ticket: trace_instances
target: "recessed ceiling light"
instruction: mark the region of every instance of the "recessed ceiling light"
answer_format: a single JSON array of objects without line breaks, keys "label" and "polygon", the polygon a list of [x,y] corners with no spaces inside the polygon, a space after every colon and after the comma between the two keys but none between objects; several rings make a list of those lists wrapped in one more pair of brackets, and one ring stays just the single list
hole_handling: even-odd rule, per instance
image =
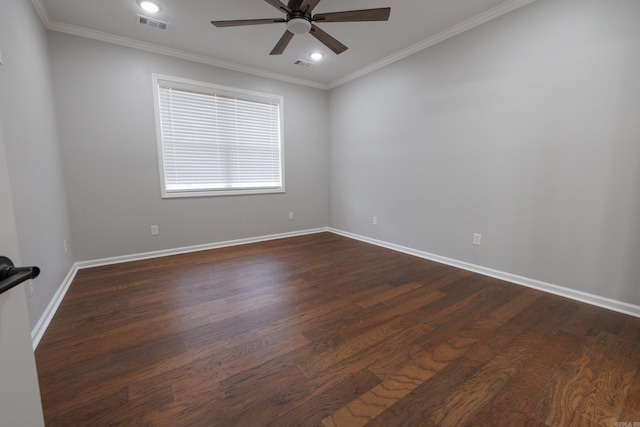
[{"label": "recessed ceiling light", "polygon": [[156,4],[150,1],[141,1],[139,4],[141,8],[148,12],[153,13],[157,13],[160,9],[160,7]]},{"label": "recessed ceiling light", "polygon": [[310,54],[310,58],[315,61],[319,61],[324,58],[324,54],[320,52],[314,52]]}]

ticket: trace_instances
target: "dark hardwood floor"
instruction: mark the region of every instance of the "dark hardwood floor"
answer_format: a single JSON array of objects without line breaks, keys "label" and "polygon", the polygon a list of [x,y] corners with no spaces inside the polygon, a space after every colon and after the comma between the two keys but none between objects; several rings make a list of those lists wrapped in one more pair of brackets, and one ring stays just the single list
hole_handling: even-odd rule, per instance
[{"label": "dark hardwood floor", "polygon": [[640,319],[617,313],[327,233],[83,270],[79,272],[36,352],[43,407],[47,426],[141,425],[172,426],[505,426],[633,425],[640,422]]}]

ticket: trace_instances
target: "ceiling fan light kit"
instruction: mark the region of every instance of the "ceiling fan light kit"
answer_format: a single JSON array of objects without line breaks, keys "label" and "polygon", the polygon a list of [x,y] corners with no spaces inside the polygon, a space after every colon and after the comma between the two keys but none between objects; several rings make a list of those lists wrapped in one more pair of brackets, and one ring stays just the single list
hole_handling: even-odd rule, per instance
[{"label": "ceiling fan light kit", "polygon": [[275,55],[281,55],[284,51],[295,34],[302,34],[309,33],[335,53],[340,54],[349,48],[318,27],[314,22],[322,23],[327,22],[359,22],[388,21],[390,14],[390,7],[382,8],[346,11],[329,13],[311,14],[321,0],[289,0],[286,5],[279,0],[264,0],[280,11],[286,13],[286,19],[279,18],[269,19],[248,19],[242,20],[210,21],[215,27],[225,27],[255,25],[275,23],[286,23],[287,29],[270,54]]},{"label": "ceiling fan light kit", "polygon": [[311,22],[304,18],[297,17],[289,20],[286,25],[288,31],[294,34],[304,34],[310,31],[312,27]]}]

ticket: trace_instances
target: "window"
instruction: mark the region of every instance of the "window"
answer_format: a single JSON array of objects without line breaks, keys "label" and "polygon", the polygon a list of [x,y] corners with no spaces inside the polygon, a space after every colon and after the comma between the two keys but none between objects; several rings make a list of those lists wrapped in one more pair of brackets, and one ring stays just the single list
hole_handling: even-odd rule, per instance
[{"label": "window", "polygon": [[155,96],[162,197],[183,197],[284,192],[283,169],[283,145],[281,133],[282,111],[282,97],[245,91],[171,77],[154,75]]}]

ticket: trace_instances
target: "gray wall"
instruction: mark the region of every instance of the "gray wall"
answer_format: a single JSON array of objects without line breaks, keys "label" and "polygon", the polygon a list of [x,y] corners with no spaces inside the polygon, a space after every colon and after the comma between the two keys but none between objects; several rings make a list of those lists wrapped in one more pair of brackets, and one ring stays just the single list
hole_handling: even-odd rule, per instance
[{"label": "gray wall", "polygon": [[[338,88],[326,92],[54,32],[46,34],[28,0],[6,0],[0,3],[0,45],[6,65],[0,68],[0,105],[22,263],[39,265],[44,270],[28,303],[32,326],[38,320],[73,262],[328,226],[429,252],[639,305],[640,199],[637,189],[640,182],[640,82],[640,40],[637,22],[640,4],[632,0],[542,0]],[[285,96],[286,194],[162,200],[160,196],[151,78],[153,72]],[[473,232],[484,234],[481,248],[470,245]],[[160,225],[160,236],[150,236],[151,224]],[[70,252],[65,255],[62,240],[71,240]],[[371,216],[379,217],[379,226],[371,226]],[[295,221],[287,220],[288,211],[295,211]]]},{"label": "gray wall", "polygon": [[[0,295],[0,424],[8,426],[22,426],[35,427],[44,425],[34,356],[31,343],[27,304],[24,290],[18,286]],[[8,173],[2,124],[0,120],[0,201],[0,252],[11,259],[16,263],[20,263],[14,212]]]},{"label": "gray wall", "polygon": [[[640,304],[640,97],[640,2],[633,0],[539,0],[516,11],[331,91],[330,98],[330,223],[332,227],[443,256],[635,304]],[[473,233],[483,233],[482,247],[471,245]],[[379,226],[372,226],[372,216],[379,218]]]},{"label": "gray wall", "polygon": [[35,294],[28,299],[30,321],[33,328],[71,267],[73,258],[71,252],[65,253],[63,241],[70,236],[55,115],[52,96],[52,85],[46,33],[38,16],[28,0],[1,0],[0,5],[0,46],[5,65],[0,66],[0,120],[3,125],[5,146],[12,192],[21,260],[23,264],[40,266],[42,273],[35,281]]},{"label": "gray wall", "polygon": [[[322,91],[73,36],[51,32],[49,36],[62,150],[73,240],[77,261],[89,260],[321,227],[328,226],[328,93]],[[158,73],[255,91],[283,95],[284,101],[285,178],[286,193],[266,195],[161,199],[151,74]],[[159,225],[160,236],[150,236],[150,225]],[[288,221],[289,211],[295,212],[295,221]]]}]

